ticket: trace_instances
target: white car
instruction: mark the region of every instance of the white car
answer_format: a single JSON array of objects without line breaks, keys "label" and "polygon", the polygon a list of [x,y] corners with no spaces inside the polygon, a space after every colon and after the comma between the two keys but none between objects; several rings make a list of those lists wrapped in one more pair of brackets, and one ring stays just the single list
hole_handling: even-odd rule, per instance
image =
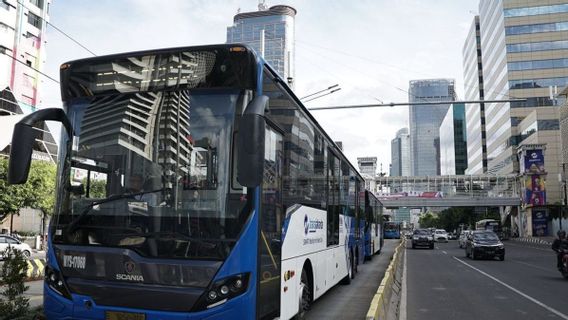
[{"label": "white car", "polygon": [[18,240],[13,237],[6,235],[1,235],[0,233],[0,257],[3,258],[3,254],[5,250],[9,247],[11,247],[15,249],[16,250],[21,251],[26,258],[28,258],[31,256],[32,250],[30,246],[29,245]]},{"label": "white car", "polygon": [[448,235],[445,229],[436,229],[434,232],[434,241],[437,242],[448,242]]}]

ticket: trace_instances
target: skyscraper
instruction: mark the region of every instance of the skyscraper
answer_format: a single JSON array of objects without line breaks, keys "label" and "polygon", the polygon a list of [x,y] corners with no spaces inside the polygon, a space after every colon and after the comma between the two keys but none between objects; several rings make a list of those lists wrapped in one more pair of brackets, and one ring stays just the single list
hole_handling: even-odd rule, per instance
[{"label": "skyscraper", "polygon": [[[40,100],[40,93],[39,88],[41,73],[45,60],[45,48],[46,22],[49,18],[47,10],[52,0],[31,0],[23,2],[15,0],[2,0],[0,6],[0,116],[26,114],[35,110]],[[46,124],[38,126],[38,140],[34,147],[32,158],[36,160],[57,161],[57,145]],[[1,127],[0,132],[3,136],[12,136],[11,127]],[[4,143],[0,147],[0,154],[9,154],[10,146]]]},{"label": "skyscraper", "polygon": [[408,176],[411,174],[410,151],[410,136],[408,132],[408,128],[403,128],[398,130],[395,138],[391,140],[391,169],[390,176]]},{"label": "skyscraper", "polygon": [[466,134],[465,111],[465,105],[462,103],[456,103],[451,105],[440,127],[440,151],[441,175],[463,175],[467,167],[467,151]]},{"label": "skyscraper", "polygon": [[[431,176],[440,174],[439,141],[439,128],[448,110],[449,105],[410,105],[409,110],[410,140],[411,168],[411,175],[416,176]],[[454,83],[454,79],[432,79],[428,80],[416,80],[410,81],[409,102],[420,102],[455,101],[456,97]]]},{"label": "skyscraper", "polygon": [[[566,19],[568,12],[568,1],[548,1],[527,0],[522,2],[511,0],[480,0],[480,37],[485,100],[523,98],[527,100],[515,102],[485,103],[485,109],[487,148],[487,173],[505,174],[518,172],[517,147],[528,144],[546,144],[545,167],[549,177],[555,177],[559,172],[559,109],[551,95],[551,88],[557,87],[562,88],[568,84],[568,23]],[[558,183],[549,183],[546,188],[548,203],[559,201],[560,192]]]},{"label": "skyscraper", "polygon": [[[467,169],[465,173],[470,174],[481,174],[487,172],[486,122],[485,115],[485,103],[478,104],[467,104],[465,108],[466,115],[467,145]],[[463,60],[465,95],[465,100],[482,100],[485,98],[482,63],[482,54],[480,38],[480,27],[479,16],[475,16],[463,48]]]},{"label": "skyscraper", "polygon": [[38,88],[40,81],[40,74],[45,61],[45,46],[46,22],[49,18],[47,10],[52,0],[30,0],[23,3],[16,0],[2,0],[0,4],[0,34],[4,34],[0,38],[0,87],[0,91],[9,87],[19,104],[23,109],[24,113],[28,113],[34,110],[39,100],[39,93]]},{"label": "skyscraper", "polygon": [[296,11],[293,7],[282,5],[277,5],[267,9],[263,2],[259,6],[259,11],[239,13],[234,16],[234,25],[227,27],[227,43],[240,43],[247,44],[254,48],[284,79],[288,79],[289,84],[293,84],[293,80],[295,75],[294,65],[295,55],[295,19]]}]

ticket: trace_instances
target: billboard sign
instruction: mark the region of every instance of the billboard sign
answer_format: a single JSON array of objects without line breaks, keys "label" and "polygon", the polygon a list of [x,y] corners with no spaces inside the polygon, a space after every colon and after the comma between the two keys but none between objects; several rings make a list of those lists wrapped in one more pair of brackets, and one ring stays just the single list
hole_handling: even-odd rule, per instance
[{"label": "billboard sign", "polygon": [[535,208],[532,212],[532,236],[542,237],[543,236],[548,236],[548,213],[547,209],[543,208]]},{"label": "billboard sign", "polygon": [[526,150],[523,156],[521,163],[522,168],[522,172],[528,174],[545,174],[544,159],[544,153],[542,149],[535,149],[533,150]]},{"label": "billboard sign", "polygon": [[530,175],[525,177],[525,197],[524,201],[526,205],[541,206],[546,204],[546,199],[545,180],[544,176],[536,174],[534,175]]}]

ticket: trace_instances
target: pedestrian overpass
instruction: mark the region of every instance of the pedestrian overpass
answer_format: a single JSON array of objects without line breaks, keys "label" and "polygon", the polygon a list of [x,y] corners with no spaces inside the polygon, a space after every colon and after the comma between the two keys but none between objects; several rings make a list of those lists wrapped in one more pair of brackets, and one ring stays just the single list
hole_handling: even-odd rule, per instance
[{"label": "pedestrian overpass", "polygon": [[408,207],[412,208],[435,207],[473,207],[477,206],[490,207],[508,207],[520,205],[520,184],[517,175],[453,175],[449,176],[433,176],[383,177],[375,177],[375,193],[386,208]]}]

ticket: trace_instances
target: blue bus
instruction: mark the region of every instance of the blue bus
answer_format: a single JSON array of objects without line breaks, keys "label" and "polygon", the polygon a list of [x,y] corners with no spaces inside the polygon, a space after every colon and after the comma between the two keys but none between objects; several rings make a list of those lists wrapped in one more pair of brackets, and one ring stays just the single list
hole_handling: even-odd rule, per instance
[{"label": "blue bus", "polygon": [[385,222],[384,225],[384,238],[387,239],[400,239],[401,235],[401,223],[399,222]]},{"label": "blue bus", "polygon": [[44,311],[48,319],[265,319],[303,317],[310,304],[339,282],[349,284],[364,256],[365,204],[358,195],[364,192],[364,180],[274,69],[247,46],[229,44],[155,50],[103,56],[69,62],[61,65],[61,90],[64,108],[39,110],[25,117],[14,127],[8,181],[13,184],[26,182],[37,125],[48,120],[62,122],[55,211],[49,227],[46,275],[44,285]]}]

